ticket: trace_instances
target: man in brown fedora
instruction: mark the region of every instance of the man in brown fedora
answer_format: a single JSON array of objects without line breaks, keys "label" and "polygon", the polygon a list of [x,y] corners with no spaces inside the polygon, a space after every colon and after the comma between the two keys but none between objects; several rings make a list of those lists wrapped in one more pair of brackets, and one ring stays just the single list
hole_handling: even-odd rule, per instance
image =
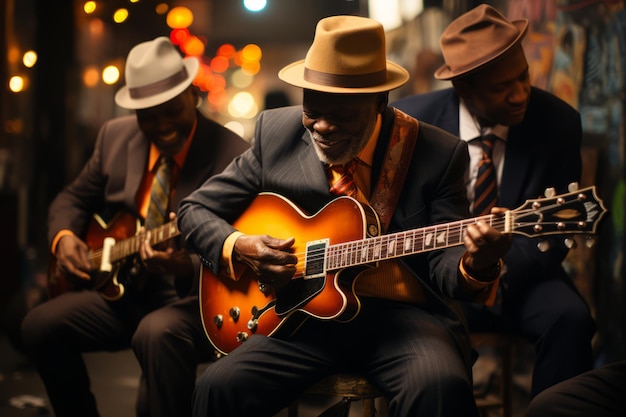
[{"label": "man in brown fedora", "polygon": [[240,315],[209,314],[204,323],[213,343],[229,353],[210,366],[198,380],[194,397],[194,416],[273,416],[298,398],[313,382],[333,373],[350,372],[364,375],[385,394],[390,416],[478,416],[472,392],[468,336],[448,301],[450,297],[487,301],[494,291],[500,263],[510,240],[483,221],[458,229],[418,230],[427,225],[448,224],[468,216],[463,176],[467,162],[466,144],[450,134],[387,107],[389,91],[408,82],[408,71],[386,59],[384,30],[380,23],[362,16],[333,16],[320,20],[306,58],[282,68],[278,78],[303,90],[303,105],[265,111],[258,117],[252,148],[180,203],[179,226],[189,245],[199,253],[208,273],[204,283],[221,288],[220,302],[242,291],[260,301],[247,308],[233,301]]},{"label": "man in brown fedora", "polygon": [[[494,197],[487,209],[494,205],[513,209],[541,195],[551,186],[558,193],[567,192],[569,184],[579,182],[581,174],[581,121],[579,113],[557,97],[530,85],[529,68],[521,43],[528,29],[528,21],[524,19],[511,21],[491,6],[481,5],[456,18],[443,32],[440,42],[445,62],[435,73],[436,79],[451,80],[453,87],[396,101],[392,105],[423,121],[429,122],[458,136],[469,144],[470,166],[466,179],[467,193],[475,216],[484,200],[478,178],[483,152],[484,138],[496,138],[491,149],[494,177]],[[467,306],[470,330],[505,331],[521,334],[535,344],[536,358],[532,382],[532,396],[560,381],[590,369],[593,361],[591,341],[596,328],[588,307],[561,264],[568,252],[563,236],[546,239],[538,246],[539,240],[517,235],[513,239],[512,248],[504,258],[505,267],[502,272],[498,308]]]},{"label": "man in brown fedora", "polygon": [[[57,261],[52,280],[53,298],[31,310],[22,323],[23,342],[45,385],[56,417],[86,417],[98,415],[96,400],[82,356],[82,352],[115,351],[131,347],[140,364],[142,373],[137,410],[137,416],[189,416],[198,362],[210,359],[212,350],[204,334],[198,309],[197,279],[200,265],[197,255],[187,251],[179,240],[172,211],[177,209],[179,201],[211,176],[219,172],[237,155],[249,147],[247,142],[221,125],[204,117],[198,110],[199,92],[192,83],[200,65],[196,58],[183,58],[167,37],[160,37],[133,47],[126,60],[125,83],[114,98],[120,107],[133,110],[135,114],[108,120],[100,129],[92,155],[76,179],[58,194],[49,208],[49,238],[51,251]],[[112,262],[111,273],[98,273],[101,264],[92,262],[107,258]],[[117,237],[109,258],[105,254],[105,238]],[[141,224],[143,233],[134,237]]]}]

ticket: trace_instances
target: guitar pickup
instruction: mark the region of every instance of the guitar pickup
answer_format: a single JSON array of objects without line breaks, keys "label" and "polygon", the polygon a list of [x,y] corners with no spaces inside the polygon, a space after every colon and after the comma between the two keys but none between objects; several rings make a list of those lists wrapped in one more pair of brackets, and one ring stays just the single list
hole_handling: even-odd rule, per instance
[{"label": "guitar pickup", "polygon": [[329,243],[329,239],[323,239],[307,242],[306,246],[305,263],[304,279],[325,277],[326,273],[325,263],[326,257],[326,249]]}]

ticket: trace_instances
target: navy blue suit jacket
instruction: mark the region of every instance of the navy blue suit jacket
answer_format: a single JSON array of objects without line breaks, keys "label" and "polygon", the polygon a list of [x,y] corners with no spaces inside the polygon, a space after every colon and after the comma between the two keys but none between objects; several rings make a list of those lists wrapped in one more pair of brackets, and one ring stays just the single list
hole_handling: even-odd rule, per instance
[{"label": "navy blue suit jacket", "polygon": [[[567,192],[569,183],[580,181],[582,166],[580,150],[582,138],[581,118],[578,112],[566,103],[546,91],[533,87],[526,115],[521,124],[511,127],[506,144],[505,159],[500,187],[499,206],[514,209],[522,205],[526,200],[543,196],[546,188],[554,187],[558,193]],[[517,293],[530,283],[558,276],[567,278],[561,264],[568,251],[563,242],[563,236],[550,237],[550,251],[543,253],[537,249],[538,240],[516,235],[513,239],[513,246],[504,259],[509,271],[502,282],[506,292]],[[420,95],[408,97],[396,101],[390,104],[423,122],[430,123],[458,136],[459,132],[459,97],[452,87]]]}]

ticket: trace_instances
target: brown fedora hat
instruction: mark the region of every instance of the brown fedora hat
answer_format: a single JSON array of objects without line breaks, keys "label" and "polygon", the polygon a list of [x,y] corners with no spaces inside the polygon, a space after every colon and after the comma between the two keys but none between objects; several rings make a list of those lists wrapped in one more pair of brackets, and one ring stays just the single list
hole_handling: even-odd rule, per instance
[{"label": "brown fedora hat", "polygon": [[455,19],[443,32],[440,39],[440,44],[445,62],[435,73],[435,79],[447,80],[459,77],[495,60],[523,39],[528,29],[528,19],[523,19],[514,21],[510,21],[490,5],[482,4]]},{"label": "brown fedora hat", "polygon": [[343,15],[328,17],[320,20],[317,25],[313,42],[304,59],[293,63],[280,70],[278,75],[280,79],[292,85],[307,89],[332,93],[369,93],[389,91],[406,83],[410,77],[408,71],[400,66],[386,59],[385,33],[382,24],[372,19],[357,16]]}]

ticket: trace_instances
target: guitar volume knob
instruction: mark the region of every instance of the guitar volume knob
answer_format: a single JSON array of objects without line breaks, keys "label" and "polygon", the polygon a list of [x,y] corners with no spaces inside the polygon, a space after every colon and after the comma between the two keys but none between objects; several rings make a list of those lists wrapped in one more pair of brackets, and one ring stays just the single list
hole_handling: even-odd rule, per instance
[{"label": "guitar volume knob", "polygon": [[233,307],[229,310],[229,314],[231,317],[235,322],[238,321],[238,320],[240,316],[240,308],[238,307]]},{"label": "guitar volume knob", "polygon": [[213,317],[213,321],[217,327],[218,329],[222,327],[223,323],[223,316],[220,314],[218,314]]},{"label": "guitar volume knob", "polygon": [[252,331],[253,333],[256,329],[258,324],[258,321],[254,319],[250,319],[247,324],[248,329]]},{"label": "guitar volume knob", "polygon": [[236,340],[241,343],[245,342],[248,338],[249,336],[247,332],[238,332],[237,335]]}]

